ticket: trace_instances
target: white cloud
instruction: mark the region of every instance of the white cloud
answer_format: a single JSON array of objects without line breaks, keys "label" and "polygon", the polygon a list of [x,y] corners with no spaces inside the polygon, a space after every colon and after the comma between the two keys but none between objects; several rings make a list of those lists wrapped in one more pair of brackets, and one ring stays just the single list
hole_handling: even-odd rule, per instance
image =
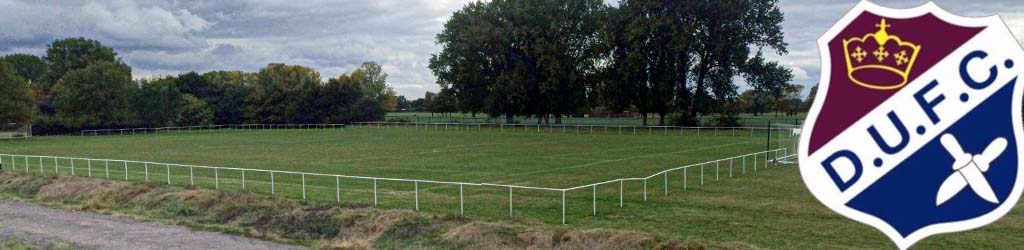
[{"label": "white cloud", "polygon": [[[136,77],[176,74],[189,71],[230,70],[255,71],[269,63],[300,64],[318,69],[324,80],[352,70],[364,61],[372,60],[382,64],[389,75],[389,82],[400,94],[412,97],[421,97],[425,91],[437,91],[434,77],[427,67],[429,57],[440,50],[434,43],[434,36],[441,31],[446,20],[468,1],[463,0],[309,0],[225,1],[177,0],[117,0],[97,1],[75,0],[0,0],[0,53],[25,52],[42,55],[47,44],[58,38],[82,36],[98,40],[114,48],[134,69]],[[857,1],[835,0],[781,0],[780,6],[786,17],[783,26],[790,54],[770,57],[793,69],[798,84],[809,85],[817,83],[820,73],[819,58],[815,40]],[[1016,0],[995,1],[937,1],[939,5],[957,14],[973,16],[1001,14],[1019,39],[1024,39],[1024,7]],[[922,0],[880,1],[879,4],[896,7],[911,7],[927,2]],[[613,4],[618,0],[605,0]]]}]

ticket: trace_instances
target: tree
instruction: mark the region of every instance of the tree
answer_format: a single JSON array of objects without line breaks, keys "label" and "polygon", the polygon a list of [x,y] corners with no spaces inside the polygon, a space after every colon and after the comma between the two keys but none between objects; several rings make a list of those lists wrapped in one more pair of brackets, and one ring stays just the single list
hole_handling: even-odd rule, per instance
[{"label": "tree", "polygon": [[784,89],[782,95],[774,100],[774,105],[776,112],[781,112],[785,115],[789,116],[794,115],[802,110],[803,106],[803,102],[801,95],[803,89],[802,85],[791,84],[787,84]]},{"label": "tree", "polygon": [[[791,70],[773,61],[765,61],[760,52],[756,56],[748,60],[743,70],[743,75],[746,79],[748,84],[756,90],[768,96],[772,101],[774,109],[778,111],[788,110],[794,98],[799,103],[799,95],[802,90],[802,86],[790,84],[793,77]],[[783,105],[779,102],[787,102]],[[795,108],[799,108],[798,104]]]},{"label": "tree", "polygon": [[751,113],[757,116],[769,111],[770,105],[773,99],[768,94],[761,90],[749,89],[738,96],[737,100],[739,108],[744,112]]},{"label": "tree", "polygon": [[817,91],[818,93],[818,86],[820,85],[816,83],[810,90],[808,95],[804,102],[803,106],[802,111],[807,112],[810,110],[816,96]]},{"label": "tree", "polygon": [[84,68],[71,71],[63,76],[54,88],[54,101],[58,119],[66,126],[73,128],[98,127],[114,127],[130,125],[134,124],[137,117],[134,105],[138,90],[129,72],[125,70],[125,65],[109,62],[102,61],[95,62]]},{"label": "tree", "polygon": [[443,90],[434,97],[434,101],[433,112],[444,114],[449,114],[454,113],[458,111],[458,101],[455,97],[453,91],[449,89]]},{"label": "tree", "polygon": [[426,110],[424,109],[425,103],[425,98],[417,98],[419,99],[412,100],[409,105],[410,107],[410,111],[418,112],[421,111]]},{"label": "tree", "polygon": [[[71,71],[84,68],[94,62],[104,61],[120,63],[116,53],[112,48],[104,46],[97,41],[80,37],[78,38],[71,38],[59,39],[48,45],[47,52],[45,59],[49,64],[49,70],[46,83],[55,83],[67,73]],[[40,86],[44,89],[49,89],[50,86]],[[130,75],[130,67],[128,71]]]},{"label": "tree", "polygon": [[[437,78],[437,83],[444,89],[452,89],[455,97],[461,100],[462,105],[460,109],[467,112],[486,112],[494,107],[488,107],[487,100],[495,91],[494,86],[498,75],[497,68],[499,57],[499,49],[502,44],[499,40],[500,31],[491,3],[472,2],[453,14],[451,19],[445,23],[443,31],[437,35],[436,41],[443,48],[440,53],[432,55],[428,66]],[[432,98],[427,97],[428,104]],[[431,110],[430,104],[426,109]]]},{"label": "tree", "polygon": [[604,51],[607,55],[608,64],[605,70],[602,88],[606,108],[615,111],[623,111],[634,108],[640,112],[643,118],[643,125],[647,125],[647,114],[656,112],[659,116],[659,125],[664,125],[666,114],[675,110],[677,101],[689,98],[689,93],[684,91],[687,78],[687,70],[690,66],[690,54],[694,30],[692,22],[691,1],[660,1],[635,0],[620,2],[620,6],[607,14],[601,34]]},{"label": "tree", "polygon": [[210,105],[215,114],[214,122],[218,124],[236,124],[244,122],[243,115],[245,107],[245,98],[249,95],[252,90],[256,80],[256,74],[238,71],[213,71],[202,74],[202,77],[217,90],[217,95],[209,96],[204,100]]},{"label": "tree", "polygon": [[412,109],[412,103],[403,95],[399,95],[396,100],[396,104],[395,109],[390,111],[411,111]]},{"label": "tree", "polygon": [[338,77],[329,79],[325,85],[321,90],[318,106],[324,113],[322,120],[329,123],[339,123],[357,121],[370,120],[360,113],[356,107],[362,100],[361,92],[357,82],[349,77],[347,74],[343,74]]},{"label": "tree", "polygon": [[12,67],[16,75],[28,81],[30,85],[40,84],[43,85],[49,85],[41,83],[45,78],[49,69],[49,66],[46,61],[39,57],[34,55],[24,54],[11,54],[0,58],[0,61],[6,62],[10,66]]},{"label": "tree", "polygon": [[327,120],[338,122],[381,120],[387,112],[395,109],[398,99],[394,92],[386,83],[387,75],[382,69],[380,65],[374,62],[364,62],[360,67],[348,74],[343,74],[336,78],[330,79],[322,91],[320,105],[322,109],[327,111]]},{"label": "tree", "polygon": [[175,125],[185,103],[182,92],[178,86],[174,77],[165,77],[151,80],[141,80],[139,84],[141,87],[138,102],[139,115],[142,124],[151,127],[158,127],[171,126]]},{"label": "tree", "polygon": [[319,73],[308,67],[280,64],[271,64],[261,69],[257,75],[253,89],[245,99],[246,105],[245,116],[248,120],[263,123],[298,123],[315,122],[320,115],[315,105],[321,81]]},{"label": "tree", "polygon": [[0,92],[0,127],[5,127],[12,123],[17,124],[24,124],[32,120],[34,109],[34,101],[31,89],[24,79],[17,75],[16,70],[4,61],[0,61],[0,89],[4,90]]},{"label": "tree", "polygon": [[209,107],[205,101],[191,94],[184,94],[182,98],[183,100],[183,105],[181,106],[181,110],[178,115],[176,123],[180,126],[187,126],[210,125],[214,120],[214,111]]},{"label": "tree", "polygon": [[[702,1],[679,1],[693,4],[689,18],[684,18],[697,28],[693,33],[691,52],[695,61],[690,69],[694,81],[692,95],[688,104],[684,104],[690,116],[696,117],[700,113],[712,111],[714,97],[707,94],[722,91],[712,89],[718,87],[728,87],[732,84],[713,84],[717,81],[721,83],[724,79],[730,79],[746,66],[752,47],[768,47],[780,54],[787,53],[781,26],[783,15],[779,9],[777,0],[756,1],[738,0],[706,0]],[[746,72],[751,75],[757,72]]]},{"label": "tree", "polygon": [[436,112],[434,110],[434,101],[437,94],[429,91],[427,91],[424,96],[423,100],[422,109],[423,111],[427,111],[432,113]]},{"label": "tree", "polygon": [[366,102],[361,105],[365,106],[364,114],[375,119],[383,118],[387,111],[394,110],[397,103],[397,97],[392,88],[387,85],[387,75],[382,69],[380,65],[373,61],[365,62],[358,68],[348,75],[357,85],[360,92],[361,101]]},{"label": "tree", "polygon": [[589,76],[595,72],[593,65],[597,58],[593,45],[597,43],[594,34],[598,23],[596,16],[605,9],[601,2],[596,0],[570,0],[556,1],[534,0],[498,0],[487,2],[474,2],[455,12],[436,39],[443,51],[432,56],[429,66],[436,76],[443,92],[449,90],[458,110],[469,113],[486,112],[492,116],[504,115],[509,123],[516,114],[533,114],[540,118],[555,114],[556,120],[562,115],[586,109],[588,89],[585,85]]}]

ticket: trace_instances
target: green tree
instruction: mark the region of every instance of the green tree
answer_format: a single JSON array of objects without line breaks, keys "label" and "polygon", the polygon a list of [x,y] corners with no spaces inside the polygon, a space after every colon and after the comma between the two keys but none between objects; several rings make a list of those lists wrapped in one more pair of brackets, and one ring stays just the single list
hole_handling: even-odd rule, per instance
[{"label": "green tree", "polygon": [[596,0],[567,0],[557,1],[535,0],[498,0],[494,1],[470,3],[454,14],[437,37],[437,43],[443,47],[442,51],[431,58],[430,67],[437,77],[443,91],[450,90],[459,111],[470,113],[486,112],[493,116],[504,115],[509,123],[516,114],[533,114],[542,119],[554,114],[557,120],[562,115],[585,110],[587,105],[587,81],[595,71],[593,66],[598,59],[594,50],[597,15],[604,10],[603,4]]},{"label": "green tree", "polygon": [[329,79],[325,85],[321,90],[320,98],[318,101],[318,108],[324,112],[322,120],[329,123],[337,123],[370,120],[361,116],[355,107],[362,99],[360,89],[357,82],[349,77],[347,74],[343,74],[338,77]]},{"label": "green tree", "polygon": [[452,18],[445,23],[443,31],[437,35],[436,42],[443,47],[441,52],[432,56],[429,63],[429,67],[437,78],[437,83],[444,89],[452,89],[462,105],[460,109],[467,112],[487,112],[488,108],[485,102],[494,90],[490,88],[495,84],[497,74],[496,61],[499,52],[497,48],[502,45],[497,39],[500,31],[489,3],[479,2],[471,2],[460,10],[453,13]]},{"label": "green tree", "polygon": [[403,95],[399,95],[396,99],[396,103],[395,110],[390,110],[393,111],[410,111],[412,108],[411,104],[412,104],[410,100],[409,100]]},{"label": "green tree", "polygon": [[758,116],[769,111],[773,98],[763,91],[754,89],[748,89],[742,93],[737,97],[738,107],[742,112],[752,113],[754,116]]},{"label": "green tree", "polygon": [[427,111],[433,113],[434,111],[434,102],[436,95],[437,94],[432,92],[428,91],[427,91],[424,96],[423,100],[422,109],[423,111]]},{"label": "green tree", "polygon": [[[684,104],[689,115],[695,117],[702,113],[713,112],[715,108],[714,102],[723,98],[716,98],[708,93],[720,93],[729,92],[715,89],[723,87],[730,88],[734,84],[720,84],[740,73],[747,64],[752,48],[769,47],[781,55],[787,52],[781,25],[784,18],[778,6],[778,0],[753,1],[743,0],[702,0],[700,1],[677,1],[692,4],[686,18],[695,28],[692,39],[693,43],[690,47],[690,53],[695,61],[690,68],[691,76],[694,80],[689,103]],[[747,72],[747,74],[756,74],[756,72]]]},{"label": "green tree", "polygon": [[0,58],[0,61],[3,61],[13,68],[15,74],[28,81],[30,85],[34,85],[38,84],[43,85],[49,85],[41,83],[45,78],[49,69],[49,66],[46,61],[39,57],[34,55],[24,54],[11,54]]},{"label": "green tree", "polygon": [[410,110],[411,111],[415,112],[419,112],[425,110],[424,108],[425,102],[425,98],[419,98],[409,102]]},{"label": "green tree", "polygon": [[216,90],[217,95],[209,96],[204,100],[209,104],[214,111],[215,115],[215,123],[220,124],[238,124],[244,122],[243,116],[245,107],[245,99],[251,92],[255,83],[257,74],[238,71],[211,71],[202,75]]},{"label": "green tree", "polygon": [[682,70],[690,67],[691,50],[694,30],[692,9],[695,2],[689,1],[665,1],[634,0],[620,2],[620,6],[607,14],[604,19],[605,24],[599,33],[607,60],[601,88],[606,108],[615,111],[623,111],[635,109],[641,113],[644,125],[648,125],[647,118],[648,113],[655,113],[659,115],[659,125],[665,125],[665,115],[675,110],[677,101],[689,99],[689,92],[684,91],[688,70]]},{"label": "green tree", "polygon": [[803,111],[805,112],[809,112],[816,96],[818,89],[819,84],[815,84],[810,90],[808,95],[804,102]]},{"label": "green tree", "polygon": [[66,126],[70,128],[103,127],[113,127],[134,125],[137,117],[134,106],[138,89],[124,65],[110,62],[101,61],[95,62],[84,68],[71,71],[59,80],[54,89],[54,101],[58,119]]},{"label": "green tree", "polygon": [[271,64],[257,72],[256,80],[253,89],[245,99],[246,105],[245,116],[248,120],[263,123],[298,123],[315,122],[320,115],[315,105],[321,82],[319,73],[309,67],[280,64]]},{"label": "green tree", "polygon": [[776,112],[780,112],[785,115],[790,116],[802,111],[803,105],[803,99],[800,97],[804,86],[793,84],[787,84],[784,89],[782,95],[774,100],[774,107]]},{"label": "green tree", "polygon": [[319,102],[321,109],[327,111],[326,120],[333,122],[342,122],[376,120],[382,119],[387,112],[394,109],[397,104],[397,97],[395,93],[386,83],[387,75],[382,69],[380,65],[374,62],[366,62],[349,74],[343,74],[336,78],[330,79],[324,87]]},{"label": "green tree", "polygon": [[[766,61],[759,52],[756,56],[748,60],[743,70],[743,75],[749,85],[758,91],[768,96],[773,104],[772,105],[776,111],[789,111],[791,105],[794,98],[799,102],[799,95],[802,90],[802,86],[791,84],[793,75],[790,69],[773,61]],[[788,104],[780,104],[780,102],[785,102]],[[795,108],[799,108],[798,104]]]},{"label": "green tree", "polygon": [[444,114],[449,114],[454,113],[458,111],[458,101],[455,97],[453,91],[449,90],[442,90],[434,97],[433,102],[434,100],[433,112]]},{"label": "green tree", "polygon": [[205,101],[191,94],[186,94],[182,96],[183,101],[183,105],[181,106],[181,110],[177,117],[177,125],[182,126],[187,126],[210,125],[214,120],[214,111],[209,107]]},{"label": "green tree", "polygon": [[[49,64],[49,70],[46,83],[55,83],[67,73],[71,71],[84,68],[94,62],[103,61],[120,63],[116,52],[111,48],[103,45],[95,40],[80,37],[76,38],[71,38],[59,39],[48,45],[47,52],[45,59]],[[40,86],[44,89],[48,89],[51,86]],[[130,68],[125,67],[128,71],[130,75]]]},{"label": "green tree", "polygon": [[141,87],[138,102],[139,115],[142,124],[151,127],[158,127],[171,126],[175,125],[177,118],[182,111],[182,108],[185,103],[182,92],[179,88],[174,77],[166,77],[150,80],[141,80],[139,84]]},{"label": "green tree", "polygon": [[22,77],[18,76],[14,68],[5,62],[0,61],[0,89],[4,90],[0,92],[0,127],[5,127],[12,123],[19,124],[24,124],[32,120],[34,109],[34,102],[31,88]]}]

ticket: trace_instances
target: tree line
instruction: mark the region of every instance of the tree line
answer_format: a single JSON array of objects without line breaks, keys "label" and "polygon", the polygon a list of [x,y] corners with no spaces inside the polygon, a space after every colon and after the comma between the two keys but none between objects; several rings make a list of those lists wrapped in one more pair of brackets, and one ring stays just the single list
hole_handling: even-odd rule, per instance
[{"label": "tree line", "polygon": [[[765,58],[765,53],[787,54],[781,26],[783,15],[776,0],[693,0],[689,1],[623,0],[616,6],[605,5],[599,0],[493,0],[472,2],[455,12],[435,40],[443,49],[431,57],[429,67],[437,77],[441,92],[430,95],[434,100],[431,111],[444,112],[482,113],[512,122],[515,116],[530,116],[538,118],[537,123],[548,122],[552,116],[558,124],[562,116],[578,116],[592,110],[611,112],[631,111],[641,114],[646,126],[648,114],[658,115],[658,125],[666,125],[666,116],[674,116],[674,125],[695,125],[701,115],[718,115],[721,125],[735,125],[739,112],[765,112],[767,108],[788,113],[799,110],[801,86],[791,84],[793,73],[783,65]],[[740,95],[736,79],[742,79],[750,90]]]},{"label": "tree line", "polygon": [[191,72],[178,75],[133,80],[132,69],[119,58],[114,50],[94,40],[83,38],[59,39],[48,45],[45,57],[23,54],[13,54],[0,57],[0,93],[0,120],[8,127],[32,122],[36,134],[66,133],[91,128],[151,127],[254,123],[341,123],[356,121],[378,120],[398,105],[395,93],[387,84],[387,75],[376,62],[366,62],[353,71],[324,81],[315,69],[298,65],[270,64],[256,72],[229,71]]}]

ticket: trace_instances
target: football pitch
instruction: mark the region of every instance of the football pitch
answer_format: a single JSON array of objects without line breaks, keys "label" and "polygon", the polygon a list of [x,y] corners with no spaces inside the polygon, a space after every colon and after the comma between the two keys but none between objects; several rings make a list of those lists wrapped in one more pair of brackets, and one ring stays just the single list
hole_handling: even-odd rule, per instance
[{"label": "football pitch", "polygon": [[[484,128],[390,127],[379,128],[359,126],[340,129],[231,130],[201,131],[153,135],[36,137],[29,140],[0,141],[0,153],[127,160],[361,176],[566,188],[621,178],[642,177],[671,168],[793,145],[774,136],[770,143],[765,131],[727,130],[698,132],[689,130],[603,131],[545,128],[539,131]],[[646,182],[628,181],[566,192],[566,212],[569,227],[620,229],[647,232],[659,236],[699,242],[710,242],[779,249],[872,249],[893,247],[881,233],[833,213],[809,196],[794,165],[774,164],[764,165],[764,158],[736,158],[731,167],[711,165],[654,178]],[[277,175],[255,172],[246,173],[243,188],[242,173],[231,171],[213,171],[138,164],[105,166],[101,161],[37,159],[16,158],[3,158],[5,170],[71,174],[73,163],[76,176],[162,183],[184,186],[192,182],[203,188],[278,194],[301,199],[303,192],[311,202],[332,202],[388,208],[412,209],[441,214],[459,214],[461,209],[467,216],[488,221],[561,224],[562,193],[542,190],[510,190],[502,187],[455,185],[347,179],[319,176]],[[933,237],[918,244],[919,249],[962,247],[1000,249],[1009,242],[1024,243],[1011,233],[1024,229],[1024,216],[1017,210],[993,225],[967,233]],[[509,195],[514,199],[510,215]],[[753,160],[759,160],[756,173]]]}]

